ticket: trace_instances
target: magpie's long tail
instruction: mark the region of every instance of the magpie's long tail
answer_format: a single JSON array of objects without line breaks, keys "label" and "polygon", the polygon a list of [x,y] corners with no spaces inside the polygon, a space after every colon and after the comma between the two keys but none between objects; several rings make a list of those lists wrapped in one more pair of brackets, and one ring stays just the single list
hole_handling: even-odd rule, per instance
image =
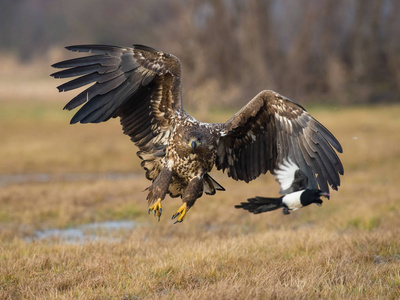
[{"label": "magpie's long tail", "polygon": [[256,196],[255,198],[250,198],[249,197],[248,202],[242,202],[240,205],[236,205],[235,208],[241,208],[247,210],[252,213],[257,214],[264,212],[271,211],[275,210],[283,206],[282,199],[284,197],[274,198],[260,197]]}]

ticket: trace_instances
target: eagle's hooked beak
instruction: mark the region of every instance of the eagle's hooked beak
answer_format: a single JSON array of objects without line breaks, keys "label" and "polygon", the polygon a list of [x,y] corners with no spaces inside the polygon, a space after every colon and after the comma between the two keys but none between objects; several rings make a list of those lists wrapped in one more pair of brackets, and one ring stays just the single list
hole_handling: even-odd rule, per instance
[{"label": "eagle's hooked beak", "polygon": [[191,145],[191,146],[194,151],[197,146],[197,144],[195,140],[192,140]]}]

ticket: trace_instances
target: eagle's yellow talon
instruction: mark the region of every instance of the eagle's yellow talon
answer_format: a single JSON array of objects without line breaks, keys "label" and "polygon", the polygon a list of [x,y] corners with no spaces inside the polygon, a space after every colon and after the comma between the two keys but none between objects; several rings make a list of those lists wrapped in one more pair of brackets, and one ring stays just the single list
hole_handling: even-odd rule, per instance
[{"label": "eagle's yellow talon", "polygon": [[179,223],[181,223],[184,219],[188,209],[187,210],[187,205],[185,201],[182,205],[172,217],[172,219],[178,218],[174,223],[174,224]]},{"label": "eagle's yellow talon", "polygon": [[159,199],[150,207],[149,208],[148,213],[150,214],[151,210],[152,211],[154,212],[154,216],[158,216],[158,221],[160,221],[160,219],[162,212],[161,198],[157,198]]}]

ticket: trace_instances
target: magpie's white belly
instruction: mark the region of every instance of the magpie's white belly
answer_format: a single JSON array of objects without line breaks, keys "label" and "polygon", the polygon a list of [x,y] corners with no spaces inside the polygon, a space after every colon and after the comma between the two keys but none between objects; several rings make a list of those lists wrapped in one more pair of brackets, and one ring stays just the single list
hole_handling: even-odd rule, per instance
[{"label": "magpie's white belly", "polygon": [[294,211],[299,209],[303,207],[302,203],[301,205],[300,197],[304,190],[302,190],[300,191],[294,192],[287,195],[283,197],[282,201],[289,209]]}]

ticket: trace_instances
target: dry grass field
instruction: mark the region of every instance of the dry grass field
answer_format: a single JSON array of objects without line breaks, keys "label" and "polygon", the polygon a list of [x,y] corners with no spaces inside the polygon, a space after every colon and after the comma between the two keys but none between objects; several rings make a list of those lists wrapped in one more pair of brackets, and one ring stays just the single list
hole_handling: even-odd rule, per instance
[{"label": "dry grass field", "polygon": [[[173,225],[170,217],[180,205],[180,199],[165,199],[161,221],[147,214],[146,193],[142,192],[149,184],[140,168],[134,145],[122,133],[117,120],[97,125],[69,125],[71,113],[62,111],[63,100],[41,101],[10,100],[0,101],[0,299],[293,299],[400,299],[400,106],[354,107],[309,107],[309,111],[332,131],[342,144],[345,153],[340,156],[346,169],[340,190],[320,207],[314,205],[286,216],[279,211],[258,215],[235,209],[234,205],[254,195],[275,196],[279,189],[272,176],[267,175],[250,184],[233,181],[217,171],[211,173],[227,190],[198,200],[182,224]],[[85,224],[102,224],[107,221],[132,221],[135,226],[114,230],[98,227],[85,233],[89,238],[81,240],[63,239],[63,233],[70,229],[83,230]],[[225,121],[232,112],[212,112],[201,121]],[[38,237],[38,233],[57,228],[60,236]]]}]

